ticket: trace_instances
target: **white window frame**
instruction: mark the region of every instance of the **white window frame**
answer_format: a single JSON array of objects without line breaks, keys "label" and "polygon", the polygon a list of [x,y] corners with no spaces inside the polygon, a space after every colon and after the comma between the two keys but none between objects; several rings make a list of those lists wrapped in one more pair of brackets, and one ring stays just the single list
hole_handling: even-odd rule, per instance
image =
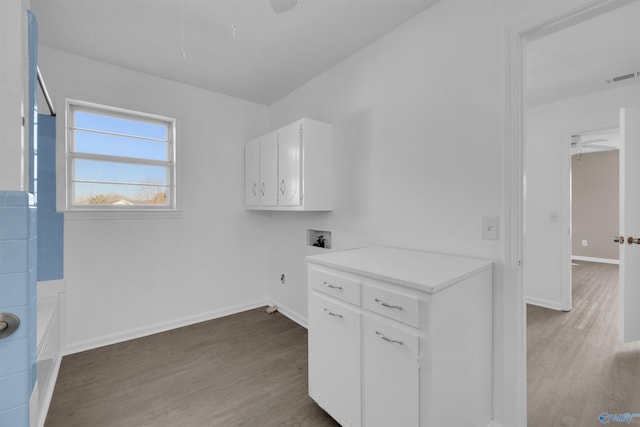
[{"label": "white window frame", "polygon": [[[65,162],[65,210],[69,212],[88,212],[92,211],[107,212],[133,212],[137,211],[146,212],[158,211],[163,212],[173,212],[177,211],[176,154],[176,119],[168,117],[121,108],[74,99],[66,99],[65,106],[65,152],[64,156]],[[163,166],[168,168],[169,173],[167,193],[167,205],[82,205],[74,204],[73,163],[74,159],[82,159],[104,161],[113,161],[141,165]],[[72,149],[74,145],[74,115],[76,111],[88,112],[112,117],[164,125],[167,127],[167,149],[168,157],[167,161],[160,161],[128,157],[76,152]]]}]

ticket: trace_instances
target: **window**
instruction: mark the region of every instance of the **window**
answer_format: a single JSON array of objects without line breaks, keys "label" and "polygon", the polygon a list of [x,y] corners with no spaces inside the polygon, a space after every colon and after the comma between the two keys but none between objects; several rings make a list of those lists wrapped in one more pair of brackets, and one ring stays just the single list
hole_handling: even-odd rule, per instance
[{"label": "window", "polygon": [[171,210],[175,209],[176,188],[175,183],[175,119],[73,100],[67,100],[66,182],[67,186],[66,208],[70,210],[146,210],[150,209]]}]

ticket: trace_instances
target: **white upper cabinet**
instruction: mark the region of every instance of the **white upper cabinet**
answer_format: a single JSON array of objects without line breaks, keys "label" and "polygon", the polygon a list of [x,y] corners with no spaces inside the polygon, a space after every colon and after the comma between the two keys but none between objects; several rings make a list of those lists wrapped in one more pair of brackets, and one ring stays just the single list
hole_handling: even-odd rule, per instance
[{"label": "white upper cabinet", "polygon": [[[247,209],[260,210],[328,211],[332,209],[332,125],[305,118],[285,126],[262,137],[245,144],[245,205]],[[253,196],[255,188],[257,195]]]},{"label": "white upper cabinet", "polygon": [[245,144],[245,206],[256,206],[260,204],[259,192],[260,190],[260,178],[259,174],[260,156],[260,140],[256,139]]},{"label": "white upper cabinet", "polygon": [[278,130],[278,163],[279,167],[278,190],[279,206],[299,206],[302,202],[301,183],[302,185],[302,165],[301,158],[303,134],[303,124],[299,126],[287,126]]},{"label": "white upper cabinet", "polygon": [[278,154],[277,137],[277,133],[273,132],[260,138],[259,172],[260,180],[259,205],[273,207],[278,205],[278,177],[277,158]]}]

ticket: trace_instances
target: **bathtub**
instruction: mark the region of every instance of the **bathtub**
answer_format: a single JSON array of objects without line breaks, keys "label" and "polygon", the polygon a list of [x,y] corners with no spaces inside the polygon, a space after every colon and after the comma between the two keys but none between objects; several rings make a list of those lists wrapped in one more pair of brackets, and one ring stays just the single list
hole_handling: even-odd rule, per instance
[{"label": "bathtub", "polygon": [[38,282],[37,323],[37,380],[30,401],[30,427],[43,427],[52,397],[62,358],[61,310],[64,298],[64,284],[62,280]]}]

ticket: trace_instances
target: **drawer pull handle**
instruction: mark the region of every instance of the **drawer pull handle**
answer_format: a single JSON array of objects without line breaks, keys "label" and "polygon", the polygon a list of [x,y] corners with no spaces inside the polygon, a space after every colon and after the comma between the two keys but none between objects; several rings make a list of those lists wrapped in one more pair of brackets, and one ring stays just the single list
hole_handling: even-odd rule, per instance
[{"label": "drawer pull handle", "polygon": [[389,304],[380,298],[375,298],[374,301],[385,307],[390,308],[401,310],[403,310],[403,307],[401,306]]},{"label": "drawer pull handle", "polygon": [[377,330],[374,332],[382,339],[386,341],[391,343],[395,343],[401,345],[403,345],[403,341],[399,340],[392,339],[386,336],[381,332]]},{"label": "drawer pull handle", "polygon": [[323,284],[327,287],[333,289],[341,290],[343,289],[342,286],[336,285],[332,285],[331,283],[324,281]]},{"label": "drawer pull handle", "polygon": [[330,310],[326,308],[324,308],[324,310],[327,314],[336,317],[341,318],[344,317],[340,314],[333,312]]}]

